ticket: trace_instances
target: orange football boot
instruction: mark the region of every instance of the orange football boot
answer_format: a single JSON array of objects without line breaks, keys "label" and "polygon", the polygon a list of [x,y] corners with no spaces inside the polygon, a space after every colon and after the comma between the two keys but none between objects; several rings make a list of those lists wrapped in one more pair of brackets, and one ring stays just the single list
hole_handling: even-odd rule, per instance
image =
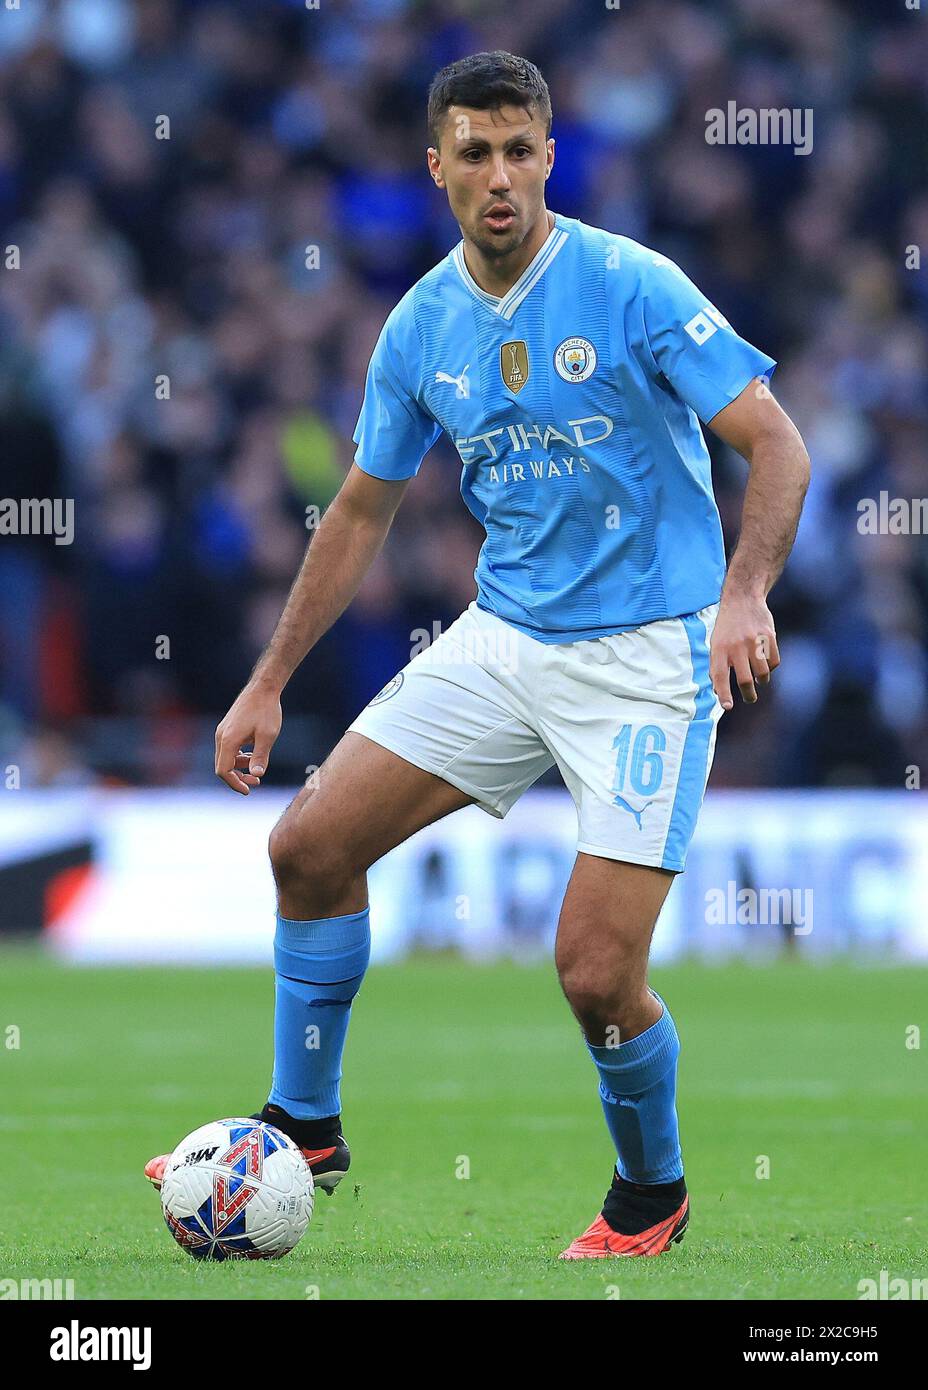
[{"label": "orange football boot", "polygon": [[160,1190],[165,1169],[171,1155],[165,1154],[149,1159],[144,1168],[144,1174],[157,1190]]},{"label": "orange football boot", "polygon": [[558,1258],[571,1260],[596,1258],[658,1255],[683,1239],[688,1224],[689,1204],[685,1184],[682,1178],[671,1183],[651,1185],[628,1182],[615,1173],[601,1213],[584,1233],[575,1239]]},{"label": "orange football boot", "polygon": [[600,1214],[584,1233],[573,1241],[569,1247],[559,1255],[559,1259],[572,1260],[618,1256],[653,1256],[664,1252],[669,1246],[682,1240],[685,1233],[688,1216],[688,1196],[675,1213],[666,1219],[635,1235],[624,1235],[614,1231]]}]

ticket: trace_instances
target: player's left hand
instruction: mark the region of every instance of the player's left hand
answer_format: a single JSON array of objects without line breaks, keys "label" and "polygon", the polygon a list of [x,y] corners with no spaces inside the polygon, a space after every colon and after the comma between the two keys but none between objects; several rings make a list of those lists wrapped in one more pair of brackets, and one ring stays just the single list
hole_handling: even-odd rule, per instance
[{"label": "player's left hand", "polygon": [[744,702],[756,703],[758,696],[756,683],[767,684],[780,661],[773,618],[764,599],[748,595],[726,592],[722,598],[710,645],[710,675],[715,692],[724,709],[729,711],[733,706],[730,673],[733,669]]}]

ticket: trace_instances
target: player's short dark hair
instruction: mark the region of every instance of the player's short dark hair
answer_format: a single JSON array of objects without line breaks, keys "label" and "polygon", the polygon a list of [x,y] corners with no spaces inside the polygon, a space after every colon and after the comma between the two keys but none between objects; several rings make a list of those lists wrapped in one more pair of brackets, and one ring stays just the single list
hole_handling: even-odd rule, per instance
[{"label": "player's short dark hair", "polygon": [[549,89],[538,68],[529,60],[501,50],[470,55],[443,68],[434,77],[429,90],[428,103],[428,129],[433,145],[438,148],[442,122],[449,106],[458,105],[480,110],[497,110],[505,104],[523,108],[545,121],[547,135],[552,129],[552,110]]}]

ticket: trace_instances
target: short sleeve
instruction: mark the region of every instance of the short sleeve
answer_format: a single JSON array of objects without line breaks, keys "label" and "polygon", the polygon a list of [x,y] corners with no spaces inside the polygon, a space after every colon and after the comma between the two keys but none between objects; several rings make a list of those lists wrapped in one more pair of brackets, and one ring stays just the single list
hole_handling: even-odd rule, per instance
[{"label": "short sleeve", "polygon": [[755,377],[770,378],[776,366],[775,360],[740,337],[718,310],[673,262],[658,256],[650,262],[642,287],[645,327],[653,360],[676,392],[705,423],[734,400]]},{"label": "short sleeve", "polygon": [[409,340],[414,334],[414,325],[408,325],[405,333],[399,312],[401,303],[384,325],[369,364],[362,407],[353,438],[357,448],[354,461],[364,472],[385,480],[401,480],[415,476],[423,459],[441,434],[441,426],[423,410],[416,397],[415,382],[416,345]]}]

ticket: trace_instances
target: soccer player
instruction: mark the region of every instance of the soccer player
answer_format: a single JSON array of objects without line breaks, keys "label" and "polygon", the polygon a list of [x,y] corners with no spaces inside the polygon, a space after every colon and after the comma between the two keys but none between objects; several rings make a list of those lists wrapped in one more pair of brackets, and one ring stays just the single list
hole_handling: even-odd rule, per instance
[{"label": "soccer player", "polygon": [[[470,803],[499,818],[555,762],[578,809],[578,852],[560,915],[555,956],[561,985],[585,1037],[617,1158],[601,1216],[562,1253],[569,1259],[658,1254],[683,1236],[689,1214],[674,1096],[679,1039],[668,1005],[646,984],[650,936],[674,875],[682,871],[710,767],[719,716],[732,706],[731,670],[744,700],[752,703],[780,660],[767,597],[792,546],[810,469],[800,435],[765,386],[775,362],[743,339],[673,262],[633,241],[547,210],[544,189],[555,155],[549,92],[534,64],[496,51],[467,57],[438,72],[430,88],[428,170],[460,225],[462,241],[405,295],[386,321],[370,363],[351,472],[318,528],[268,648],[216,733],[216,772],[244,796],[259,784],[281,724],[280,694],[297,666],[348,605],[385,539],[409,481],[443,431],[460,455],[462,498],[487,532],[476,568],[477,598],[428,650],[417,655],[367,706],[273,830],[269,850],[277,886],[275,1060],[272,1089],[261,1115],[299,1143],[321,1188],[332,1191],[350,1162],[340,1120],[341,1057],[350,1014],[370,956],[366,869],[415,831]],[[701,421],[750,464],[740,538],[727,572]],[[157,1183],[164,1157],[145,1169]],[[313,1026],[320,1046],[304,1045]]]}]

